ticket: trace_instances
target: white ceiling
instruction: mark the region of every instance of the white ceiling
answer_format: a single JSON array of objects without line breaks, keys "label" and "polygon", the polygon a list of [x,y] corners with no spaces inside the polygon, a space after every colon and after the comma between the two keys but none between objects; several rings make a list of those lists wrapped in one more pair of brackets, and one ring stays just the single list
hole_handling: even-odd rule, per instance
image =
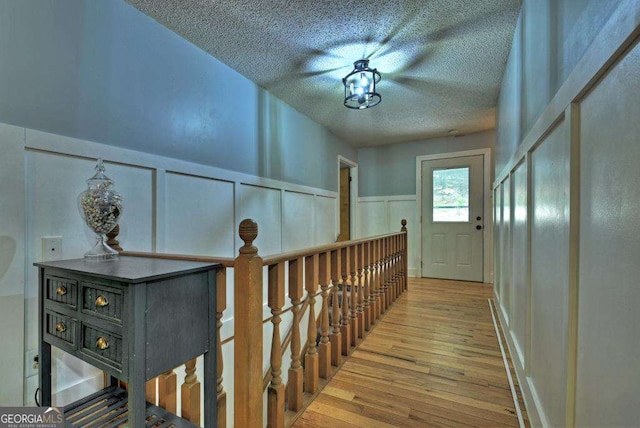
[{"label": "white ceiling", "polygon": [[[521,0],[370,0],[126,0],[131,4],[327,128],[343,140],[358,148],[417,140],[446,135],[452,128],[463,134],[491,129],[495,127],[495,108]],[[364,110],[350,110],[343,106],[343,89],[341,79],[353,69],[353,61],[370,58],[370,65],[383,75],[377,88],[383,99],[378,106]]]}]

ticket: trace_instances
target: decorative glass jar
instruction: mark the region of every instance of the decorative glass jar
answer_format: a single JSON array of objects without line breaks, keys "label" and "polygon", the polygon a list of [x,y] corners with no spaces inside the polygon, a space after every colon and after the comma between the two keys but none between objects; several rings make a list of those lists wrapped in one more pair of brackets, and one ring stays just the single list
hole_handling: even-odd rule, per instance
[{"label": "decorative glass jar", "polygon": [[87,180],[88,188],[79,195],[78,200],[78,204],[81,215],[87,225],[96,235],[97,242],[95,246],[84,255],[85,259],[92,260],[109,260],[118,258],[118,252],[107,245],[104,235],[110,232],[117,225],[122,213],[122,198],[113,188],[113,181],[104,174],[105,170],[102,159],[98,159],[97,163],[95,168],[96,172],[94,176]]}]

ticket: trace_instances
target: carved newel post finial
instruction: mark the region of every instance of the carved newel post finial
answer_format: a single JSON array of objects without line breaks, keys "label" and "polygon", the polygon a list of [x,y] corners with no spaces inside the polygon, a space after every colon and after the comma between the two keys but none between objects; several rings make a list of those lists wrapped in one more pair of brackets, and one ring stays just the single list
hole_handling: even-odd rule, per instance
[{"label": "carved newel post finial", "polygon": [[243,247],[238,250],[242,254],[257,254],[258,249],[253,245],[253,241],[257,238],[258,232],[258,226],[256,222],[252,219],[244,219],[239,226],[239,234],[244,243]]},{"label": "carved newel post finial", "polygon": [[406,226],[407,225],[407,221],[406,219],[402,219],[401,222],[402,227],[401,230],[403,232],[407,231]]}]

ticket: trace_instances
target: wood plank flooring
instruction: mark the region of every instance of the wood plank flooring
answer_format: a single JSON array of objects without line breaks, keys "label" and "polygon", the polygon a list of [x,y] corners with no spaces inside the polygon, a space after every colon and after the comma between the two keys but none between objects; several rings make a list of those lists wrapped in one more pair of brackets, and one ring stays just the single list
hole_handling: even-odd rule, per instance
[{"label": "wood plank flooring", "polygon": [[506,373],[495,332],[487,299],[492,297],[492,286],[473,283],[427,279],[410,279],[408,289],[387,312],[338,372],[295,422],[293,427],[385,427],[518,426],[518,421]]}]

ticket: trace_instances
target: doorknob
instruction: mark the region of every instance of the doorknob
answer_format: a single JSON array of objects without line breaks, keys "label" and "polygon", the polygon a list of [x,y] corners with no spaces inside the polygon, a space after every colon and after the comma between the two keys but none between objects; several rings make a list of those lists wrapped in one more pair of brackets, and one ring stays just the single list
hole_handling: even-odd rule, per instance
[{"label": "doorknob", "polygon": [[482,228],[482,226],[481,225],[477,225],[476,228],[477,230],[481,230]]},{"label": "doorknob", "polygon": [[478,221],[480,221],[482,218],[479,216],[477,216],[476,219]]}]

